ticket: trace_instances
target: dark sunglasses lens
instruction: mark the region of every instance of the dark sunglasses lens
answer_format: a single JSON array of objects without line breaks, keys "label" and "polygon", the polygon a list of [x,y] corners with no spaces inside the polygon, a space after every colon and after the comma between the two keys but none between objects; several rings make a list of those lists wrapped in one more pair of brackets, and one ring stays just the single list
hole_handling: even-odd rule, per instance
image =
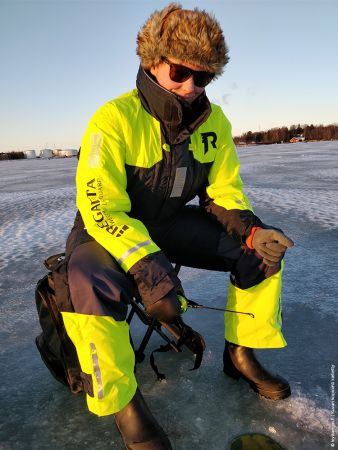
[{"label": "dark sunglasses lens", "polygon": [[185,81],[191,76],[192,72],[189,68],[180,65],[170,64],[170,76],[171,80],[180,83]]},{"label": "dark sunglasses lens", "polygon": [[212,80],[214,78],[214,74],[213,73],[205,72],[195,72],[194,75],[194,82],[197,87],[204,87],[208,85]]},{"label": "dark sunglasses lens", "polygon": [[195,71],[186,67],[182,65],[170,63],[170,70],[169,74],[172,81],[179,83],[186,81],[190,76],[194,75],[194,82],[197,87],[204,87],[211,82],[214,77],[214,73],[207,72],[203,71]]}]

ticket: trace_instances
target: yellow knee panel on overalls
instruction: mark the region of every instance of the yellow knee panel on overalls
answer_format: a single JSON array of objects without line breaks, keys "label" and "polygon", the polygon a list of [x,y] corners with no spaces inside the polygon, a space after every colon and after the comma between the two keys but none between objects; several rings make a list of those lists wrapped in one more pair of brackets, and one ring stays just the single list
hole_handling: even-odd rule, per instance
[{"label": "yellow knee panel on overalls", "polygon": [[76,348],[82,372],[91,375],[93,386],[93,397],[87,394],[87,401],[88,409],[99,416],[104,416],[118,412],[132,399],[136,391],[137,384],[134,373],[135,356],[130,341],[128,324],[124,321],[117,321],[110,317],[63,312],[62,315],[67,333],[74,344]]},{"label": "yellow knee panel on overalls", "polygon": [[257,285],[247,289],[243,290],[235,286],[231,282],[229,285],[227,309],[245,312],[249,312],[254,314],[254,319],[248,315],[237,314],[226,312],[224,316],[225,324],[225,339],[230,342],[240,345],[253,348],[278,348],[286,346],[286,342],[281,331],[282,320],[281,313],[281,298],[282,276],[283,264],[282,269],[277,273]]}]

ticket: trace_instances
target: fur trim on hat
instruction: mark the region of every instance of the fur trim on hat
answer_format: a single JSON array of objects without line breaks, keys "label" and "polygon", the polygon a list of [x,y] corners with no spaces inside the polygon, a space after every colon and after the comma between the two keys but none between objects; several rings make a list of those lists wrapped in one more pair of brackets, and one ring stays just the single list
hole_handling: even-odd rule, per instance
[{"label": "fur trim on hat", "polygon": [[186,62],[203,68],[220,75],[229,59],[228,54],[228,49],[224,40],[222,29],[215,17],[204,10],[200,10],[196,8],[193,10],[183,10],[179,3],[171,3],[161,11],[156,10],[149,18],[139,32],[137,38],[137,53],[140,57],[142,68],[147,69],[160,65],[162,57],[172,58],[177,60],[182,63]]}]

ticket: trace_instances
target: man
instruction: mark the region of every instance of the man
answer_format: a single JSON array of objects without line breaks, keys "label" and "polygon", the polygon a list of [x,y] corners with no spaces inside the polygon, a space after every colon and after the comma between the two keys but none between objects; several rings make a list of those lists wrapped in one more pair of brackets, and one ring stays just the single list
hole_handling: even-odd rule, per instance
[{"label": "man", "polygon": [[[129,337],[129,328],[125,321],[128,302],[136,286],[148,313],[159,320],[174,322],[184,310],[183,290],[171,262],[193,267],[230,272],[231,280],[227,308],[253,312],[255,319],[237,314],[225,313],[224,372],[232,377],[245,379],[255,391],[269,398],[280,399],[290,396],[290,387],[283,378],[271,374],[259,364],[251,349],[282,347],[286,344],[281,332],[281,308],[280,301],[282,258],[287,248],[294,244],[282,232],[265,225],[255,216],[243,191],[239,171],[239,163],[231,136],[231,128],[220,107],[210,104],[204,88],[221,73],[228,60],[228,52],[220,26],[213,16],[201,10],[183,10],[179,4],[172,3],[160,11],[155,11],[138,33],[137,50],[141,64],[137,78],[137,88],[107,103],[94,114],[83,137],[76,179],[78,214],[67,244],[69,260],[69,284],[75,313],[63,313],[66,329],[76,348],[87,385],[87,401],[89,410],[100,416],[114,414],[127,449],[171,449],[169,440],[150,412],[138,389],[134,373],[134,356]],[[197,195],[201,202],[197,209],[185,205]]]}]

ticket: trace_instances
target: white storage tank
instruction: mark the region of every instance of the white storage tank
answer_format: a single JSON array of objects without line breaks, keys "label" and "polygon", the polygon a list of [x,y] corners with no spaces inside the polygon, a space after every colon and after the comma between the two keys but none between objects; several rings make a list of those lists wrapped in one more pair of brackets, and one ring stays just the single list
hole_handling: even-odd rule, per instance
[{"label": "white storage tank", "polygon": [[56,157],[60,157],[63,150],[61,149],[53,149],[53,156]]},{"label": "white storage tank", "polygon": [[25,158],[28,159],[35,159],[36,157],[36,151],[34,150],[28,150],[24,151]]},{"label": "white storage tank", "polygon": [[72,157],[77,156],[78,152],[78,150],[76,149],[66,149],[64,150],[63,151],[63,156],[68,157]]},{"label": "white storage tank", "polygon": [[44,149],[40,151],[40,158],[51,158],[53,157],[53,153],[52,149]]}]

